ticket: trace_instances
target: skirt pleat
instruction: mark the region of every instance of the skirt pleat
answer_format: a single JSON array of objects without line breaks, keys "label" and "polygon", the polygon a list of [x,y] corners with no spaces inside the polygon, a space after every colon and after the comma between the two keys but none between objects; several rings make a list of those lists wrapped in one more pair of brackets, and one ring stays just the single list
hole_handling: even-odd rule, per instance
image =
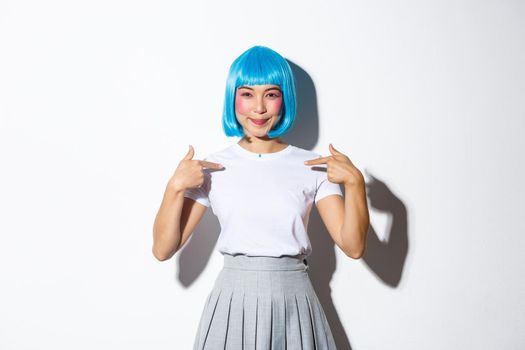
[{"label": "skirt pleat", "polygon": [[[244,320],[243,322],[244,310],[244,291],[234,291],[232,294],[230,314],[229,314],[226,337],[224,350],[243,349]],[[236,322],[230,322],[230,320],[236,320]],[[239,323],[238,320],[242,320]]]},{"label": "skirt pleat", "polygon": [[272,320],[271,349],[284,349],[286,342],[286,329],[284,328],[286,324],[286,317],[285,300],[284,295],[279,295],[272,298]]},{"label": "skirt pleat", "polygon": [[307,273],[308,267],[304,258],[287,256],[283,257],[257,257],[224,254],[224,266],[217,278],[204,304],[195,338],[193,350],[335,350],[336,346],[325,314]]},{"label": "skirt pleat", "polygon": [[301,329],[301,321],[299,315],[298,305],[297,300],[295,295],[290,295],[285,297],[286,299],[286,324],[285,328],[286,334],[286,342],[288,349],[292,350],[297,349],[304,349],[303,344],[304,343],[302,334]]}]

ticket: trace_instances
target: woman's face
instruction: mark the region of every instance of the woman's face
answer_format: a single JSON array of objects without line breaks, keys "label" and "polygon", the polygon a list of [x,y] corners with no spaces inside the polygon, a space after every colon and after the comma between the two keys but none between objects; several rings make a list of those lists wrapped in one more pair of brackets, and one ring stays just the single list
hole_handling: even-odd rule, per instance
[{"label": "woman's face", "polygon": [[246,136],[264,137],[280,119],[281,109],[283,101],[282,93],[280,89],[279,85],[253,85],[249,86],[245,85],[237,88],[235,99],[235,111],[237,120],[243,128]]}]

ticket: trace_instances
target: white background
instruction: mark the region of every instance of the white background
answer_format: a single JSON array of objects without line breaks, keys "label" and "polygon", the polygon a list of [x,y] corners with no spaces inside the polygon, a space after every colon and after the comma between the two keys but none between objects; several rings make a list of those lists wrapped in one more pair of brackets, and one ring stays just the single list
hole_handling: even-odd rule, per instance
[{"label": "white background", "polygon": [[288,58],[297,74],[300,107],[294,130],[284,141],[328,155],[328,142],[347,155],[362,172],[368,171],[377,180],[369,192],[371,220],[367,253],[359,261],[347,257],[329,240],[316,211],[312,213],[310,231],[313,247],[311,275],[334,331],[339,349],[521,349],[525,348],[524,210],[525,50],[525,5],[518,1],[217,1],[213,2],[139,1],[1,1],[0,5],[0,212],[0,349],[191,349],[202,306],[223,261],[214,247],[220,226],[209,210],[186,247],[170,260],[159,263],[151,253],[153,222],[167,182],[192,143],[197,159],[239,140],[225,137],[220,126],[226,74],[232,60],[253,45],[267,45]]}]

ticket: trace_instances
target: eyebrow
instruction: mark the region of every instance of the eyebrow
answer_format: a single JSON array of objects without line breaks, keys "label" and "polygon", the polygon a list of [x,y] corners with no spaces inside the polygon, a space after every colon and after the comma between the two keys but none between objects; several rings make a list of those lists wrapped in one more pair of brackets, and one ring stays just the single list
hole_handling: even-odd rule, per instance
[{"label": "eyebrow", "polygon": [[[280,91],[282,90],[278,87],[273,87],[265,89],[265,92],[270,90],[274,90],[275,89]],[[237,88],[239,89],[244,88],[244,89],[248,89],[253,91],[254,89],[244,85]]]}]

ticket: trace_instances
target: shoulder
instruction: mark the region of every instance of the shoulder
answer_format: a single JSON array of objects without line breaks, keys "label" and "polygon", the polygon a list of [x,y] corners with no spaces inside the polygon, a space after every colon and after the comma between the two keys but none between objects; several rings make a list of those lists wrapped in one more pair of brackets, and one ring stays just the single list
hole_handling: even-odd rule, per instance
[{"label": "shoulder", "polygon": [[228,159],[233,157],[234,155],[233,151],[232,146],[227,146],[216,151],[208,153],[203,159],[204,160],[215,162],[220,162]]},{"label": "shoulder", "polygon": [[294,156],[293,161],[302,169],[301,174],[307,174],[315,178],[317,182],[322,181],[326,176],[326,164],[310,165],[305,165],[304,162],[306,160],[311,160],[316,159],[323,156],[315,151],[305,149],[295,146],[293,152]]},{"label": "shoulder", "polygon": [[295,156],[305,160],[317,158],[322,156],[321,155],[313,151],[302,148],[295,146],[293,146],[293,153]]}]

